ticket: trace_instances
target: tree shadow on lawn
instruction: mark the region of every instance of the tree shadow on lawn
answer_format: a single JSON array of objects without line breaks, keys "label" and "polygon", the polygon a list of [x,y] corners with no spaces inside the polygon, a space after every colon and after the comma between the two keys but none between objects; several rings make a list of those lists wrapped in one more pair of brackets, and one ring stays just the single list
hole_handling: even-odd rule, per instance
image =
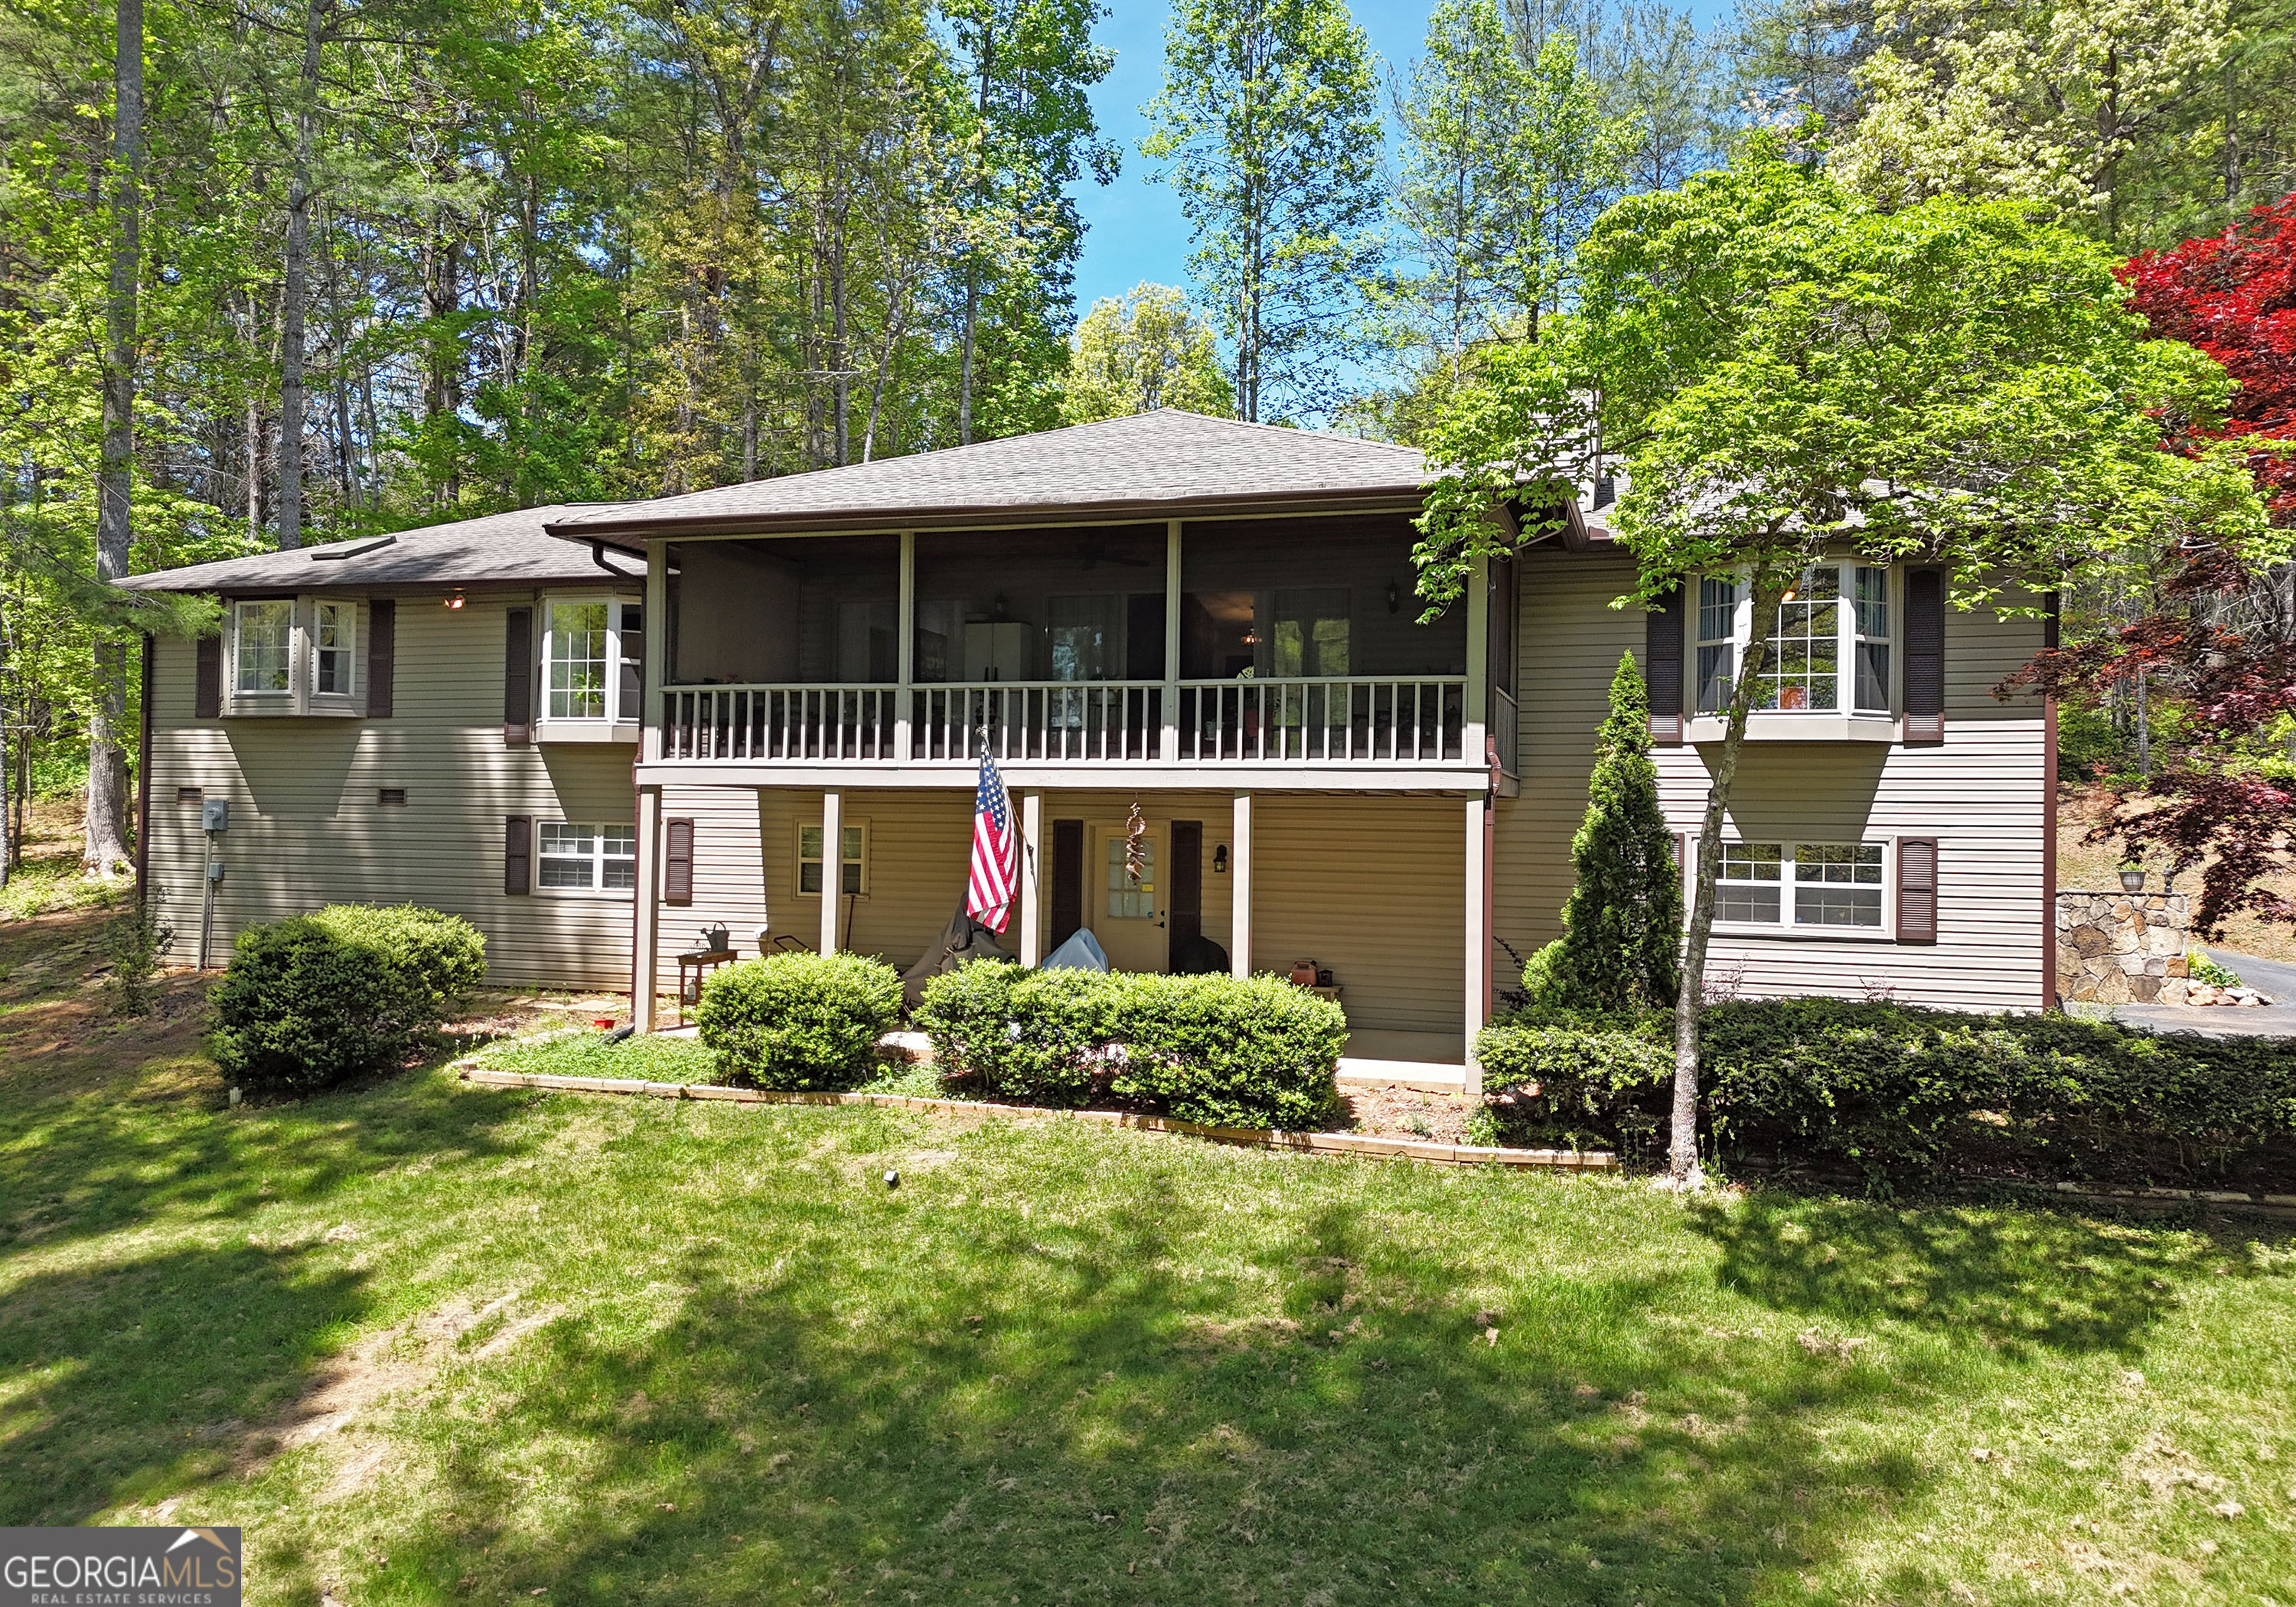
[{"label": "tree shadow on lawn", "polygon": [[[1722,1286],[1778,1310],[1858,1324],[1883,1320],[1971,1334],[2008,1359],[2025,1359],[2038,1352],[2135,1354],[2146,1331],[2177,1304],[2173,1281],[2191,1276],[2226,1253],[2204,1231],[2181,1234],[2039,1207],[1894,1207],[1841,1198],[1754,1195],[1731,1205],[1693,1201],[1688,1221],[1722,1251],[1717,1276]],[[2251,1267],[2244,1250],[2230,1258],[2238,1269]]]},{"label": "tree shadow on lawn", "polygon": [[[1882,1369],[1769,1340],[1755,1365],[1695,1326],[1662,1321],[1704,1275],[1519,1279],[1514,1308],[1492,1325],[1447,1292],[1486,1282],[1493,1270],[1368,1231],[1358,1207],[1333,1204],[1278,1245],[1216,1271],[1167,1253],[1218,1221],[1177,1192],[1160,1192],[1090,1226],[1008,1224],[967,1234],[968,1251],[916,1264],[899,1300],[865,1311],[838,1297],[882,1247],[824,1234],[762,1264],[734,1244],[694,1247],[675,1315],[633,1341],[570,1316],[533,1337],[502,1398],[430,1416],[440,1472],[419,1512],[394,1511],[390,1567],[352,1585],[357,1601],[430,1602],[545,1596],[553,1603],[911,1600],[1746,1602],[1832,1554],[1861,1517],[1917,1493],[1925,1472],[1907,1455],[1829,1447],[1825,1427],[1897,1387]],[[1266,1307],[1263,1269],[1280,1274],[1280,1316],[1233,1315]]]},{"label": "tree shadow on lawn", "polygon": [[155,1494],[193,1491],[245,1467],[248,1443],[329,1376],[341,1337],[371,1318],[376,1301],[352,1246],[322,1248],[324,1226],[293,1217],[280,1243],[258,1243],[239,1226],[268,1204],[321,1208],[362,1180],[418,1160],[432,1173],[524,1152],[498,1130],[531,1103],[524,1094],[450,1089],[427,1071],[269,1109],[223,1111],[197,1085],[200,1073],[176,1066],[15,1105],[0,1115],[0,1523],[70,1523]]}]

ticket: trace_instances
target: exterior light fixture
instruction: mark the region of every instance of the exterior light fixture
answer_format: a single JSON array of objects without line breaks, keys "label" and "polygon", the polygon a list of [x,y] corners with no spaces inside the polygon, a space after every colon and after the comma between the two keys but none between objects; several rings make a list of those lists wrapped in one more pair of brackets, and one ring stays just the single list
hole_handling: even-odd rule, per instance
[{"label": "exterior light fixture", "polygon": [[1213,856],[1212,865],[1216,873],[1226,873],[1227,870],[1229,851],[1226,844],[1223,843],[1216,846]]},{"label": "exterior light fixture", "polygon": [[450,611],[460,611],[464,605],[465,599],[463,594],[457,592],[444,598],[444,606]]}]

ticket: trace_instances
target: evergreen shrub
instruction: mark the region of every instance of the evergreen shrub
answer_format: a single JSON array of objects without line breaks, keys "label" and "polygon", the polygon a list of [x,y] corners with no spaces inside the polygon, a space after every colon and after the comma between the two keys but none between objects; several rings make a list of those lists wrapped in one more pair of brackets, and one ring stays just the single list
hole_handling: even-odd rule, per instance
[{"label": "evergreen shrub", "polygon": [[763,1088],[787,1091],[842,1090],[854,1086],[870,1074],[879,1040],[898,1022],[903,998],[898,973],[884,962],[849,953],[792,951],[721,967],[708,979],[696,1011],[698,1036],[729,1075],[745,1078]]},{"label": "evergreen shrub", "polygon": [[397,906],[338,906],[244,930],[210,1001],[209,1049],[227,1078],[251,1091],[301,1093],[356,1075],[400,1066],[446,1019],[451,1004],[485,976],[483,936],[464,920],[412,905]]},{"label": "evergreen shrub", "polygon": [[1524,989],[1535,1006],[1611,1011],[1673,1004],[1679,990],[1679,945],[1683,928],[1682,875],[1675,857],[1675,838],[1661,811],[1650,747],[1648,697],[1644,683],[1631,652],[1623,655],[1610,689],[1608,711],[1599,732],[1587,808],[1572,841],[1573,888],[1562,914],[1565,934],[1534,955],[1523,969]]},{"label": "evergreen shrub", "polygon": [[[1763,1163],[1845,1168],[1884,1178],[1935,1173],[2203,1185],[2233,1180],[2284,1186],[2296,1178],[2296,1055],[2276,1041],[2162,1035],[2053,1014],[1985,1015],[1875,1003],[1802,998],[1724,1003],[1704,1011],[1701,1075],[1705,1123],[1724,1154]],[[1590,1117],[1610,1129],[1665,1113],[1672,1074],[1666,1015],[1581,1016],[1531,1011],[1487,1029],[1478,1042],[1488,1086],[1538,1082],[1539,1093],[1514,1102],[1538,1119],[1566,1124]]]},{"label": "evergreen shrub", "polygon": [[1143,1101],[1178,1119],[1213,1125],[1307,1130],[1326,1122],[1337,1111],[1336,1062],[1347,1037],[1344,1014],[1337,1004],[1275,977],[1171,976],[1063,971],[1029,972],[996,962],[974,962],[930,981],[914,1021],[932,1043],[936,1064],[948,1079],[977,1078],[996,1098],[1057,1104],[1078,1104],[1102,1085],[1118,1096]]}]

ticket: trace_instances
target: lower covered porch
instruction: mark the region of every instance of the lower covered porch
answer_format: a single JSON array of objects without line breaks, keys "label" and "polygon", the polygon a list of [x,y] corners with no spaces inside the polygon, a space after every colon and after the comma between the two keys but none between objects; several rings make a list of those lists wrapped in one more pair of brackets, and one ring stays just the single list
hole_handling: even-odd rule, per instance
[{"label": "lower covered porch", "polygon": [[[1021,789],[1013,799],[1023,838],[1022,898],[999,942],[1022,963],[1039,964],[1079,931],[1089,931],[1117,970],[1287,973],[1311,962],[1346,1012],[1351,1030],[1341,1081],[1454,1091],[1474,1086],[1470,1045],[1488,1013],[1488,870],[1486,809],[1480,795]],[[638,934],[640,1029],[666,1026],[655,1000],[676,996],[678,953],[694,947],[703,929],[723,925],[742,954],[796,946],[870,954],[905,970],[938,947],[964,902],[972,837],[972,791],[950,788],[833,789],[693,783],[641,789]]]}]

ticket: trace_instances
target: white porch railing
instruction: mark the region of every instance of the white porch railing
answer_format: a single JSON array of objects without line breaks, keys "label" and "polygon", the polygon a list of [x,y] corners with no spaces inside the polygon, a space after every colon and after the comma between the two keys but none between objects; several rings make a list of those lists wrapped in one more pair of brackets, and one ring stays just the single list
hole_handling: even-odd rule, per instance
[{"label": "white porch railing", "polygon": [[666,760],[890,761],[894,759],[898,688],[889,685],[715,685],[665,688],[660,755]]},{"label": "white porch railing", "polygon": [[[1167,685],[1160,680],[836,686],[725,685],[665,689],[661,756],[665,760],[967,761],[987,750],[1001,761],[1019,763],[1153,763],[1161,760]],[[1177,763],[1457,765],[1480,759],[1464,751],[1465,676],[1305,678],[1183,682],[1177,687]],[[906,711],[906,753],[901,752],[898,716]]]},{"label": "white porch railing", "polygon": [[917,685],[912,688],[912,756],[918,760],[976,758],[981,752],[985,732],[988,751],[1001,761],[1152,762],[1159,758],[1164,685],[1162,682],[1001,682]]},{"label": "white porch railing", "polygon": [[1315,762],[1401,764],[1460,762],[1463,757],[1466,687],[1465,676],[1362,678],[1332,677],[1183,683],[1180,692],[1180,757],[1184,761]]}]

